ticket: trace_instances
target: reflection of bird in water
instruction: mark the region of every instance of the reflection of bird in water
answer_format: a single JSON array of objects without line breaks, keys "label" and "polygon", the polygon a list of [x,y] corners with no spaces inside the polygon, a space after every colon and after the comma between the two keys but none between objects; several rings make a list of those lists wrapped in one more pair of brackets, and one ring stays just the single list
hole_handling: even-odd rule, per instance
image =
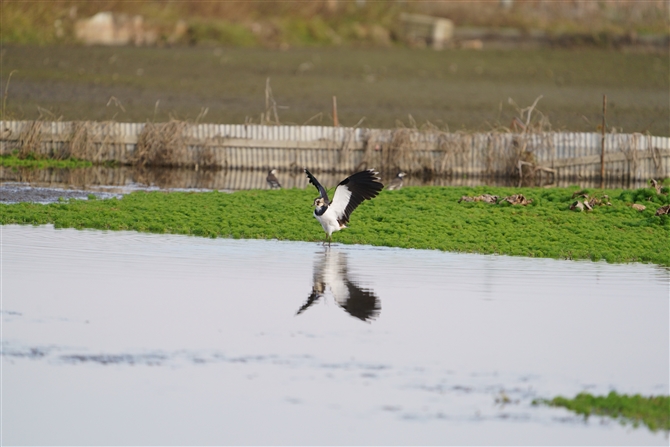
[{"label": "reflection of bird in water", "polygon": [[313,284],[312,291],[304,305],[298,310],[297,315],[302,313],[324,296],[328,285],[337,304],[351,315],[363,321],[373,320],[378,317],[381,309],[379,300],[372,290],[360,288],[357,284],[348,278],[346,253],[328,250],[323,253],[318,253],[314,263]]},{"label": "reflection of bird in water", "polygon": [[386,187],[387,190],[398,190],[402,188],[403,184],[403,177],[407,175],[403,172],[399,172],[397,175]]},{"label": "reflection of bird in water", "polygon": [[276,176],[277,170],[275,169],[271,169],[273,170],[270,170],[266,179],[267,182],[271,189],[281,189],[281,185],[278,180]]},{"label": "reflection of bird in water", "polygon": [[379,180],[378,173],[371,169],[356,173],[346,178],[338,184],[333,195],[334,200],[330,201],[326,190],[308,170],[304,169],[309,180],[319,191],[320,196],[315,199],[313,205],[315,207],[314,216],[321,224],[326,233],[329,244],[333,232],[346,228],[351,214],[363,201],[375,198],[383,188],[383,184]]}]

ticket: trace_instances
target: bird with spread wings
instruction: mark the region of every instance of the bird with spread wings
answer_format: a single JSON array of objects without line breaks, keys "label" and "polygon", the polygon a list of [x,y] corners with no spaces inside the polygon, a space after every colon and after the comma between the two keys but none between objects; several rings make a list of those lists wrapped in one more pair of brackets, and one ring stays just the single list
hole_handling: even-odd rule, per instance
[{"label": "bird with spread wings", "polygon": [[365,200],[369,200],[377,196],[384,187],[377,172],[371,169],[355,173],[341,181],[337,186],[333,195],[334,200],[330,201],[326,190],[308,170],[304,169],[310,183],[316,187],[320,195],[313,201],[314,211],[314,217],[319,221],[327,235],[327,239],[329,246],[331,241],[333,232],[346,228],[352,212]]}]

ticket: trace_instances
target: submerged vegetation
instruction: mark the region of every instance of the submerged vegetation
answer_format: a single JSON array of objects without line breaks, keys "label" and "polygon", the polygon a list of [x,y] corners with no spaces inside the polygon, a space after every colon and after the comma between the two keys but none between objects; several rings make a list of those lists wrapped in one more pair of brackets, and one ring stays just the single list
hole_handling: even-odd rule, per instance
[{"label": "submerged vegetation", "polygon": [[622,423],[631,423],[637,427],[641,422],[653,431],[660,430],[670,430],[670,396],[656,396],[646,397],[639,395],[621,395],[611,391],[607,396],[596,396],[586,393],[580,393],[573,399],[569,399],[559,396],[551,400],[536,400],[533,404],[545,404],[557,407],[564,407],[588,418],[591,414],[607,416],[620,419]]},{"label": "submerged vegetation", "polygon": [[[657,209],[670,203],[668,194],[659,194],[654,188],[596,191],[608,196],[610,205],[595,206],[592,211],[576,212],[569,209],[576,195],[590,194],[575,187],[550,189],[493,187],[408,187],[398,191],[382,191],[379,197],[362,205],[353,215],[349,228],[333,235],[334,242],[464,252],[567,259],[605,260],[609,262],[642,262],[670,266],[670,215],[654,215]],[[27,203],[0,205],[0,224],[53,224],[57,227],[88,228],[183,234],[200,236],[315,241],[323,241],[322,229],[312,216],[311,205],[315,192],[309,189],[239,191],[234,193],[210,192],[134,192],[120,199],[72,201],[46,205]],[[498,205],[481,202],[458,202],[462,196],[477,196],[487,194],[503,197],[520,194],[533,201],[525,206],[502,201]],[[632,208],[633,203],[646,205],[642,211]]]}]

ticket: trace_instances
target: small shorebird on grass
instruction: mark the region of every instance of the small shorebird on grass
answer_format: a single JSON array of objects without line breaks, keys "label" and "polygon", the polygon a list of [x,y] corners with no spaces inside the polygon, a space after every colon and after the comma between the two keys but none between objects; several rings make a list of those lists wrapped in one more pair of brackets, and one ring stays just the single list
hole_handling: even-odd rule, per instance
[{"label": "small shorebird on grass", "polygon": [[334,200],[330,201],[326,190],[308,170],[304,169],[310,183],[316,187],[320,194],[314,201],[314,216],[321,224],[327,236],[327,241],[330,246],[332,233],[345,228],[353,211],[364,201],[376,197],[383,188],[377,172],[371,169],[356,173],[346,178],[338,184],[333,195]]},{"label": "small shorebird on grass", "polygon": [[275,169],[271,169],[273,170],[270,170],[266,179],[267,182],[271,189],[281,189],[281,185],[278,180],[276,176],[277,170]]},{"label": "small shorebird on grass", "polygon": [[389,190],[398,190],[402,188],[403,184],[403,177],[407,175],[403,172],[399,172],[395,178],[387,185],[386,189]]}]

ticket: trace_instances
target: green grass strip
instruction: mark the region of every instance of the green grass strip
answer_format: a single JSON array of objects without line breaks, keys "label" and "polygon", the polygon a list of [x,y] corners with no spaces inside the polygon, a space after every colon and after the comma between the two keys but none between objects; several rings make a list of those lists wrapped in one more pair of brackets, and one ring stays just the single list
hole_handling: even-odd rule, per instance
[{"label": "green grass strip", "polygon": [[29,157],[25,158],[20,158],[15,155],[0,155],[0,166],[42,169],[47,168],[72,168],[89,167],[93,165],[90,161],[74,159],[65,159],[61,160],[42,158]]},{"label": "green grass strip", "polygon": [[636,428],[641,422],[653,431],[662,430],[670,430],[670,396],[656,396],[646,397],[639,395],[620,395],[615,392],[611,392],[606,396],[596,396],[586,393],[580,393],[573,399],[569,399],[559,396],[551,400],[534,401],[534,404],[542,403],[557,407],[564,407],[586,417],[593,414],[607,416],[620,419],[624,423],[632,423]]},{"label": "green grass strip", "polygon": [[[374,200],[365,202],[353,213],[349,228],[333,234],[334,242],[369,245],[548,258],[605,260],[609,262],[642,262],[670,266],[670,215],[655,216],[656,209],[670,203],[668,194],[657,194],[654,189],[595,191],[610,196],[611,206],[598,206],[588,213],[569,210],[575,188],[511,188],[483,187],[407,187],[399,191],[384,191]],[[312,202],[317,193],[312,187],[307,189],[238,191],[234,193],[208,192],[135,192],[118,199],[80,201],[76,200],[46,205],[27,203],[0,205],[0,224],[53,224],[57,227],[88,228],[196,235],[206,237],[254,238],[302,241],[322,241],[325,233],[312,215]],[[506,196],[520,192],[534,201],[529,205],[489,204],[481,202],[457,203],[462,195],[479,195],[484,193]],[[634,202],[647,207],[642,213],[630,207]]]}]

